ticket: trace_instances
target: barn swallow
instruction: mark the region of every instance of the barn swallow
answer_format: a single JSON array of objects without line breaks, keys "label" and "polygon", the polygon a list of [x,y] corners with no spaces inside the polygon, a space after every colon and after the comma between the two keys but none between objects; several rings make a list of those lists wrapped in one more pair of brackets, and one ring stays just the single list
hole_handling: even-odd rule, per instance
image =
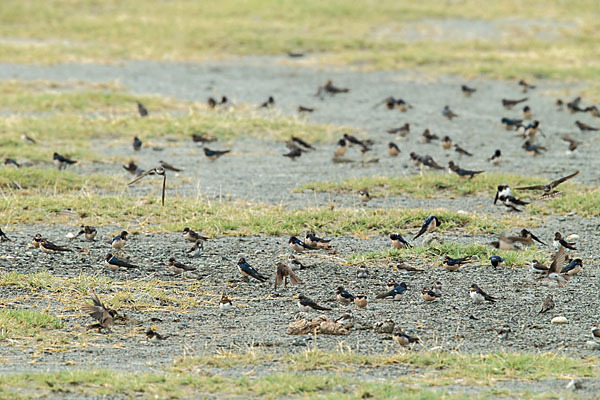
[{"label": "barn swallow", "polygon": [[166,170],[162,167],[157,167],[146,171],[136,177],[135,179],[128,183],[128,186],[134,184],[142,179],[147,176],[154,175],[161,176],[163,177],[161,197],[161,203],[163,207],[164,205],[166,189]]},{"label": "barn swallow", "polygon": [[330,241],[331,243],[331,239],[326,239],[318,237],[311,232],[307,232],[305,238],[304,242],[308,245],[320,249],[327,249],[331,248]]},{"label": "barn swallow", "polygon": [[533,259],[531,263],[530,268],[531,272],[535,274],[543,274],[548,275],[548,270],[550,269],[546,266],[542,264],[537,260]]},{"label": "barn swallow", "polygon": [[427,155],[420,157],[419,155],[418,158],[418,162],[419,162],[423,165],[427,166],[427,167],[439,170],[443,170],[444,168],[435,162],[435,161],[431,156]]},{"label": "barn swallow", "polygon": [[139,266],[131,264],[129,262],[119,259],[111,254],[112,253],[108,253],[105,257],[105,263],[112,271],[116,271],[117,270],[121,267],[128,268],[136,268]]},{"label": "barn swallow", "polygon": [[134,151],[138,151],[141,149],[142,145],[142,142],[136,135],[133,140],[132,146]]},{"label": "barn swallow", "polygon": [[182,232],[183,234],[184,239],[191,242],[197,242],[198,240],[207,241],[208,237],[202,235],[192,230],[188,227],[185,227]]},{"label": "barn swallow", "polygon": [[517,128],[523,121],[519,119],[511,119],[505,117],[501,119],[501,123],[502,123],[506,130],[513,130]]},{"label": "barn swallow", "polygon": [[306,266],[301,263],[294,255],[295,254],[290,254],[288,257],[288,261],[291,265],[292,270],[302,270],[307,269],[312,267],[310,266]]},{"label": "barn swallow", "polygon": [[353,320],[353,316],[350,314],[343,314],[343,315],[335,320],[335,322],[342,325],[346,325],[351,324]]},{"label": "barn swallow", "polygon": [[496,204],[497,200],[501,197],[510,196],[512,192],[511,193],[511,189],[508,185],[504,184],[502,184],[497,186],[497,190],[496,195],[494,201],[494,205]]},{"label": "barn swallow", "polygon": [[475,93],[477,89],[475,88],[468,87],[467,85],[461,85],[461,90],[463,94],[465,97],[469,97],[474,93]]},{"label": "barn swallow", "polygon": [[578,146],[582,144],[582,142],[578,141],[577,140],[572,138],[568,135],[565,135],[561,137],[562,140],[568,142],[569,144],[566,154],[572,156],[576,154],[577,148]]},{"label": "barn swallow", "polygon": [[433,140],[438,140],[439,138],[437,135],[433,134],[430,133],[429,129],[425,129],[425,130],[422,135],[423,141],[425,143],[429,143]]},{"label": "barn swallow", "polygon": [[589,125],[581,122],[580,121],[576,121],[575,123],[576,125],[582,132],[587,131],[596,131],[600,130],[600,129]]},{"label": "barn swallow", "polygon": [[111,247],[117,249],[122,249],[126,244],[128,233],[127,231],[123,231],[118,235],[114,236],[111,241]]},{"label": "barn swallow", "polygon": [[399,263],[392,267],[395,269],[405,274],[413,274],[417,272],[421,272],[425,271],[423,269],[419,269],[412,266],[406,264],[401,261]]},{"label": "barn swallow", "polygon": [[151,328],[148,328],[145,332],[146,337],[148,341],[158,341],[165,340],[171,336],[169,335],[162,335],[156,331]]},{"label": "barn swallow", "polygon": [[535,241],[543,245],[547,245],[547,244],[543,242],[530,231],[526,229],[522,229],[520,232],[520,238],[522,238],[523,239],[519,242],[522,243],[526,245],[530,245],[534,243],[532,242]]},{"label": "barn swallow", "polygon": [[[388,284],[388,291],[377,295],[375,299],[383,299],[388,297],[392,297],[394,301],[395,300],[400,300],[402,296],[407,289],[407,286],[405,282],[401,282],[400,284],[396,285],[394,281],[392,279]],[[390,288],[390,287],[389,283],[392,283],[393,287]]]},{"label": "barn swallow", "polygon": [[505,260],[505,259],[501,257],[496,255],[492,255],[489,259],[491,264],[493,267],[497,267],[503,264]]},{"label": "barn swallow", "polygon": [[192,271],[196,270],[196,268],[176,261],[175,257],[170,257],[168,260],[168,268],[174,273],[179,275],[180,274],[187,271]]},{"label": "barn swallow", "polygon": [[386,284],[386,289],[389,291],[393,289],[398,285],[395,281],[394,279],[389,279],[387,283]]},{"label": "barn swallow", "polygon": [[227,104],[228,102],[228,98],[226,96],[222,96],[221,99],[220,103],[219,103],[220,105]]},{"label": "barn swallow", "polygon": [[82,225],[80,232],[76,235],[79,236],[82,234],[84,234],[85,239],[89,241],[94,241],[97,234],[97,230],[94,227],[86,225]]},{"label": "barn swallow", "polygon": [[538,314],[544,313],[553,309],[554,309],[555,305],[552,294],[548,294],[548,296],[543,300],[540,311],[539,310]]},{"label": "barn swallow", "polygon": [[11,158],[5,158],[3,163],[4,163],[5,166],[10,166],[18,168],[20,168],[21,165],[15,160]]},{"label": "barn swallow", "polygon": [[567,103],[567,107],[570,112],[570,113],[583,112],[585,110],[579,107],[581,99],[581,97],[577,97],[571,101]]},{"label": "barn swallow", "polygon": [[339,301],[343,303],[349,303],[354,302],[355,298],[354,296],[347,291],[346,291],[344,287],[340,286],[337,289],[337,294],[336,296]]},{"label": "barn swallow", "polygon": [[316,248],[317,247],[310,246],[306,244],[306,243],[294,236],[290,236],[288,243],[293,250],[297,252],[302,252],[306,250],[315,250]]},{"label": "barn swallow", "polygon": [[542,131],[539,125],[540,125],[539,120],[535,120],[530,123],[526,125],[520,124],[517,126],[516,130],[516,134],[517,136],[526,137],[532,137],[536,135],[538,131],[543,135],[541,136],[545,136]]},{"label": "barn swallow", "polygon": [[[402,112],[407,112],[408,108],[412,108],[413,107],[402,99],[397,99],[395,103],[395,108],[396,108]],[[388,104],[388,109],[389,107],[389,102]]]},{"label": "barn swallow", "polygon": [[494,297],[489,295],[482,290],[477,284],[473,283],[470,287],[470,296],[476,304],[477,303],[481,303],[485,300],[492,302],[493,302],[498,299]]},{"label": "barn swallow", "polygon": [[219,308],[222,310],[228,310],[232,308],[233,306],[231,299],[224,293],[223,292],[219,303]]},{"label": "barn swallow", "polygon": [[292,160],[294,160],[302,155],[302,150],[298,147],[294,147],[287,153],[283,154],[284,157],[287,157],[291,159]]},{"label": "barn swallow", "polygon": [[506,99],[502,99],[502,104],[505,108],[510,110],[511,109],[516,105],[520,103],[524,102],[528,100],[528,98],[524,98],[522,99],[514,100]]},{"label": "barn swallow", "polygon": [[0,242],[10,241],[10,240],[2,230],[0,227]]},{"label": "barn swallow", "polygon": [[499,165],[502,159],[502,154],[500,149],[496,149],[494,153],[487,161],[490,162],[495,165]]},{"label": "barn swallow", "polygon": [[297,303],[301,311],[309,311],[313,310],[322,311],[328,311],[332,309],[325,307],[319,305],[315,302],[302,294],[298,294],[300,295],[297,295],[298,302]]},{"label": "barn swallow", "polygon": [[577,250],[575,246],[577,244],[572,242],[568,242],[561,237],[563,236],[559,233],[561,232],[556,232],[554,237],[553,244],[554,248],[558,250],[561,246],[571,250]]},{"label": "barn swallow", "polygon": [[547,150],[547,148],[543,146],[533,144],[531,140],[527,140],[522,146],[522,148],[526,150],[530,155],[535,156],[542,154],[543,152]]},{"label": "barn swallow", "polygon": [[302,282],[295,274],[291,267],[278,261],[277,266],[276,275],[274,288],[276,289],[283,281],[284,288],[287,287],[288,277],[292,285],[298,285],[302,283]]},{"label": "barn swallow", "polygon": [[567,263],[567,255],[564,247],[560,246],[552,258],[552,262],[548,269],[545,278],[556,280],[558,284],[562,287],[566,284],[566,280],[568,280],[568,276],[564,277],[560,272]]},{"label": "barn swallow", "polygon": [[28,143],[33,144],[37,144],[36,140],[33,139],[33,138],[26,134],[22,134],[21,137],[22,140]]},{"label": "barn swallow", "polygon": [[473,171],[464,169],[455,164],[453,161],[449,161],[448,166],[451,171],[456,173],[458,175],[463,178],[467,178],[471,179],[477,175],[486,172],[484,171]]},{"label": "barn swallow", "polygon": [[353,144],[358,145],[362,147],[368,147],[368,146],[365,142],[358,139],[354,136],[346,133],[343,136],[343,138],[351,145]]},{"label": "barn swallow", "polygon": [[393,134],[397,134],[402,137],[406,137],[410,132],[410,123],[406,123],[402,126],[397,128],[393,128],[387,129],[387,133]]},{"label": "barn swallow", "polygon": [[98,323],[91,325],[87,326],[85,330],[97,328],[99,330],[103,328],[110,331],[109,325],[111,324],[118,315],[116,311],[111,309],[107,307],[101,302],[96,294],[92,292],[91,299],[94,305],[89,305],[87,304],[82,306],[81,309],[88,314],[94,319],[98,321]]},{"label": "barn swallow", "polygon": [[428,301],[433,301],[437,299],[436,293],[429,287],[424,287],[422,290],[420,295],[423,300]]},{"label": "barn swallow", "polygon": [[59,170],[65,169],[68,165],[72,165],[78,162],[76,160],[72,160],[55,152],[54,151],[53,158],[53,159]]},{"label": "barn swallow", "polygon": [[532,113],[531,108],[527,105],[522,109],[524,119],[532,119],[533,114]]},{"label": "barn swallow", "polygon": [[334,86],[331,80],[328,80],[324,86],[319,87],[317,92],[316,95],[317,96],[322,98],[324,93],[325,94],[333,95],[341,93],[346,93],[350,91],[350,89],[346,88],[342,88]]},{"label": "barn swallow", "polygon": [[127,171],[134,176],[138,176],[144,173],[145,171],[139,168],[134,161],[129,161],[128,165],[123,165],[122,167]]},{"label": "barn swallow", "polygon": [[562,192],[554,190],[557,186],[579,174],[579,170],[574,173],[551,182],[545,185],[536,185],[524,187],[514,188],[517,190],[539,190],[543,191],[542,198],[554,196],[559,194]]},{"label": "barn swallow", "polygon": [[571,261],[561,269],[560,273],[562,274],[573,275],[578,274],[581,270],[583,266],[582,261],[582,260],[578,258]]},{"label": "barn swallow", "polygon": [[344,156],[346,152],[348,147],[347,143],[345,139],[340,139],[337,143],[336,152],[335,150],[334,157],[340,157]]},{"label": "barn swallow", "polygon": [[408,335],[399,328],[395,328],[392,334],[392,339],[397,343],[402,346],[407,346],[411,344],[419,343],[421,339],[417,337],[413,337]]},{"label": "barn swallow", "polygon": [[469,256],[461,258],[452,258],[446,254],[445,258],[442,263],[444,269],[448,270],[449,271],[455,271],[459,269],[463,264],[467,264],[471,259],[471,256]]},{"label": "barn swallow", "polygon": [[451,120],[456,117],[458,117],[458,115],[453,112],[448,105],[446,105],[443,110],[442,113],[443,116],[449,120]]},{"label": "barn swallow", "polygon": [[199,239],[195,241],[193,246],[185,252],[189,255],[187,256],[190,257],[194,258],[198,257],[202,254],[203,250],[203,244],[201,239]]},{"label": "barn swallow", "polygon": [[264,282],[268,280],[268,278],[262,275],[257,271],[249,264],[246,261],[244,257],[240,258],[237,264],[237,267],[239,271],[244,277],[249,278],[247,277],[252,277],[260,281],[260,282]]},{"label": "barn swallow", "polygon": [[357,268],[357,278],[364,279],[368,277],[368,270],[366,266],[362,265]]},{"label": "barn swallow", "polygon": [[306,112],[312,113],[315,109],[315,108],[299,105],[297,110],[301,113]]},{"label": "barn swallow", "polygon": [[452,141],[449,136],[445,136],[442,140],[441,142],[443,149],[447,150],[451,148],[452,146]]},{"label": "barn swallow", "polygon": [[195,143],[208,143],[216,141],[216,138],[210,137],[208,137],[203,134],[200,134],[196,133],[191,135],[192,137],[192,141]]},{"label": "barn swallow", "polygon": [[47,240],[42,238],[39,242],[39,247],[42,251],[43,252],[49,254],[53,254],[57,252],[71,252],[72,250],[67,248],[63,246],[59,246]]},{"label": "barn swallow", "polygon": [[354,299],[354,304],[361,308],[365,308],[367,306],[368,302],[368,300],[366,296],[363,292],[359,292]]},{"label": "barn swallow", "polygon": [[275,102],[274,98],[271,96],[269,96],[267,100],[261,104],[259,108],[269,108],[274,106]]},{"label": "barn swallow", "polygon": [[370,201],[371,199],[371,197],[367,189],[361,189],[358,193],[359,198],[361,202],[366,203]]},{"label": "barn swallow", "polygon": [[209,160],[213,161],[228,153],[232,150],[212,150],[206,147],[203,148],[204,154]]},{"label": "barn swallow", "polygon": [[168,163],[164,161],[160,160],[159,162],[160,166],[166,170],[170,170],[176,172],[181,172],[182,170],[183,169],[177,168]]},{"label": "barn swallow", "polygon": [[291,140],[295,143],[302,147],[306,149],[315,150],[315,148],[311,145],[305,141],[300,138],[295,136],[291,136]]},{"label": "barn swallow", "polygon": [[413,241],[427,232],[428,233],[434,231],[437,227],[441,225],[439,218],[433,215],[431,215],[427,217],[427,218],[418,233],[413,237]]},{"label": "barn swallow", "polygon": [[555,103],[556,107],[557,107],[557,111],[561,111],[563,110],[563,106],[564,104],[562,99],[557,99]]},{"label": "barn swallow", "polygon": [[457,144],[455,144],[454,147],[456,152],[457,152],[462,155],[471,156],[474,154],[470,153],[461,147]]},{"label": "barn swallow", "polygon": [[597,106],[590,106],[585,109],[585,113],[586,112],[595,117],[598,118],[600,117],[600,111]]},{"label": "barn swallow", "polygon": [[390,233],[390,238],[392,241],[392,246],[397,249],[405,249],[413,247],[398,233],[392,233],[391,235]]},{"label": "barn swallow", "polygon": [[217,102],[213,97],[209,97],[207,100],[207,104],[209,107],[209,108],[213,109],[217,106]]},{"label": "barn swallow", "polygon": [[139,114],[141,117],[145,117],[148,116],[148,111],[144,105],[141,102],[137,101],[137,105]]},{"label": "barn swallow", "polygon": [[32,246],[35,248],[39,248],[41,241],[45,240],[47,240],[40,235],[42,234],[36,233],[32,241]]},{"label": "barn swallow", "polygon": [[498,185],[497,190],[496,196],[494,200],[494,206],[499,199],[506,207],[510,208],[515,211],[519,212],[522,211],[516,207],[519,206],[525,206],[530,203],[519,199],[511,195],[511,190],[508,185],[502,184],[503,185]]},{"label": "barn swallow", "polygon": [[520,85],[524,94],[525,93],[530,89],[534,89],[537,87],[534,85],[532,85],[523,80],[520,80],[518,83],[519,87]]}]

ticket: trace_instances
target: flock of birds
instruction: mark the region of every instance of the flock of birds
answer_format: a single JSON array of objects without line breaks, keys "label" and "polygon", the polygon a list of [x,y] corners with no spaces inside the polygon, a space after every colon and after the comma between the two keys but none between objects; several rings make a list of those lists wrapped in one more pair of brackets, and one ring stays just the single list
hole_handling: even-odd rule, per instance
[{"label": "flock of birds", "polygon": [[[567,252],[576,250],[576,234],[565,238],[557,231],[553,240],[554,251],[547,266],[533,259],[530,270],[541,279],[553,280],[561,288],[584,267],[581,258],[570,258]],[[546,149],[535,142],[539,132],[543,135],[539,121],[523,122],[533,118],[532,109],[526,105],[522,109],[523,119],[502,118],[502,124],[525,140],[522,147],[532,155],[542,154]],[[112,271],[139,268],[120,255],[128,240],[128,232],[124,231],[110,240],[111,251],[105,255],[105,264]],[[86,304],[82,309],[98,322],[87,327],[109,330],[112,323],[119,315],[117,311],[107,307],[93,292],[92,305]],[[491,245],[500,250],[517,250],[536,243],[547,245],[529,230],[523,228],[518,235],[501,235]],[[165,201],[167,170],[177,171],[181,170],[163,161],[155,168],[143,170],[132,161],[122,167],[135,177],[129,184],[134,184],[147,176],[162,176],[162,205]],[[276,263],[275,286],[300,285],[304,282],[296,275],[305,268],[294,256],[290,256],[290,264]],[[333,240],[319,237],[309,231],[303,240],[295,236],[289,238],[289,246],[294,253],[299,253],[331,249]],[[345,156],[349,146],[357,145],[363,155],[372,150],[373,141],[361,140],[346,133],[337,143],[333,156],[333,162],[347,162]],[[511,210],[518,212],[529,203],[514,196],[509,184],[498,185],[494,205],[499,201]],[[560,195],[557,186],[578,175],[577,171],[547,184],[519,187],[514,190],[534,190],[539,192],[541,200]],[[186,227],[182,232],[184,240],[194,244],[187,252],[190,257],[199,257],[204,249],[204,244],[209,238]],[[366,308],[369,302],[367,295],[362,291],[354,295],[340,285],[335,292],[339,302]],[[473,155],[447,136],[440,138],[427,129],[422,134],[423,142],[430,143],[439,140],[445,150],[454,149],[457,153],[469,157]],[[408,288],[405,282],[389,280],[385,290],[374,297],[378,300],[388,299],[401,300]],[[443,222],[441,218],[431,214],[411,241],[423,237],[423,244],[429,243],[436,230]],[[236,264],[237,270],[246,281],[253,279],[263,283],[270,279],[261,273],[242,256]],[[290,151],[283,156],[296,160],[305,152],[315,150],[314,146],[298,137],[292,136],[286,145]],[[214,150],[204,146],[216,140],[203,134],[193,134],[192,141],[203,145],[204,156],[213,161],[227,154],[231,150]],[[38,234],[33,239],[32,246],[50,254],[74,251],[66,246],[57,245]],[[443,282],[437,281],[423,287],[420,294],[423,301],[434,302],[442,296]],[[451,273],[478,259],[469,255],[459,258],[443,257],[442,267]],[[497,302],[499,298],[487,293],[476,283],[471,283],[468,296],[476,303]],[[297,294],[298,307],[303,311],[331,311],[303,294]],[[409,158],[417,165],[437,170],[444,170],[430,155],[419,155],[412,152]],[[595,106],[583,107],[579,97],[565,104],[571,113],[585,112],[600,118],[600,113]],[[320,98],[346,93],[351,89],[338,87],[329,81],[315,93]],[[393,331],[392,339],[401,345],[408,345],[419,342],[419,338],[398,328]],[[404,100],[389,97],[375,107],[384,104],[390,110],[408,111],[413,106]],[[450,160],[447,169],[463,178],[472,179],[484,172],[464,169]],[[179,275],[197,269],[170,257],[166,265],[173,273]],[[96,240],[97,228],[82,225],[80,232],[69,239],[82,237],[90,242]],[[394,248],[405,249],[414,246],[399,233],[392,233],[389,237]],[[55,152],[52,158],[60,170],[78,162]],[[528,101],[527,97],[520,99],[502,99],[502,107],[509,109]],[[551,293],[541,304],[539,314],[554,309],[554,300]],[[389,129],[388,133],[403,137],[410,133],[410,125],[407,123],[399,128]],[[228,98],[224,96],[218,101],[209,97],[208,106],[213,109],[228,104]],[[400,262],[395,269],[408,273],[416,273],[424,271]],[[223,292],[219,305],[222,310],[233,308],[232,300]],[[568,152],[574,153],[580,143],[567,135],[562,138],[569,143]],[[393,141],[388,144],[388,156],[395,157],[402,152]],[[495,269],[506,261],[498,255],[492,255],[488,260]],[[501,162],[502,152],[497,148],[488,160],[495,165]],[[460,117],[446,105],[441,114],[449,120]],[[575,125],[582,131],[595,131],[599,129],[576,120]],[[474,96],[477,89],[462,85],[461,90],[465,97]],[[345,314],[334,321],[343,325],[351,322],[352,314]],[[371,198],[366,188],[357,192],[361,201],[368,202]],[[370,274],[365,266],[359,266],[356,278],[365,278]],[[536,88],[533,85],[520,80],[519,85],[525,93]],[[133,141],[133,151],[141,151],[143,144],[136,135]],[[167,339],[150,328],[146,333],[148,338]],[[259,108],[270,108],[276,104],[271,95]],[[149,114],[144,105],[137,102],[139,115],[144,118]],[[315,108],[299,105],[298,112],[313,112]],[[600,329],[594,328],[593,337],[600,342]],[[8,237],[0,229],[0,241],[8,241]],[[555,103],[560,110],[565,106],[561,99]],[[16,161],[7,159],[4,163],[19,166]],[[33,138],[26,136],[26,140],[36,142]]]}]

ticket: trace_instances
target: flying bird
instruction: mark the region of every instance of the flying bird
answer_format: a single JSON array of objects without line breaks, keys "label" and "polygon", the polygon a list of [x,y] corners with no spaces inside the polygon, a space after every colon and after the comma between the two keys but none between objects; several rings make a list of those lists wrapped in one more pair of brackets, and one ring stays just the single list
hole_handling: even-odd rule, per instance
[{"label": "flying bird", "polygon": [[166,186],[166,173],[164,168],[162,167],[158,167],[151,169],[143,173],[137,177],[132,181],[127,184],[131,185],[139,181],[146,176],[153,175],[163,176],[162,191],[161,200],[162,206],[164,206]]},{"label": "flying bird", "polygon": [[283,263],[279,262],[278,261],[277,266],[276,275],[274,287],[276,289],[283,282],[284,287],[287,287],[288,277],[292,285],[298,285],[303,283],[295,274],[291,267]]},{"label": "flying bird", "polygon": [[83,311],[87,313],[94,319],[98,321],[98,323],[87,326],[86,330],[95,328],[102,329],[110,330],[109,326],[114,320],[118,315],[116,311],[111,309],[107,307],[101,302],[96,294],[92,293],[91,299],[93,303],[93,305],[86,304],[81,307]]},{"label": "flying bird", "polygon": [[541,190],[543,193],[541,198],[545,198],[550,197],[557,195],[561,193],[560,191],[554,190],[557,186],[566,181],[574,177],[579,174],[579,169],[577,171],[569,175],[556,180],[544,185],[535,185],[523,187],[515,188],[517,190]]}]

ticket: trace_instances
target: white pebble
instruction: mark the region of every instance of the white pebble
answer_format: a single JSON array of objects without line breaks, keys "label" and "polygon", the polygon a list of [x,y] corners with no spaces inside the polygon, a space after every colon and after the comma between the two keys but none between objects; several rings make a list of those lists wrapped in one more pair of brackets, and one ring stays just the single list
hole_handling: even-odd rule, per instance
[{"label": "white pebble", "polygon": [[567,324],[568,322],[568,320],[563,316],[556,316],[558,317],[554,317],[551,321],[552,324]]}]

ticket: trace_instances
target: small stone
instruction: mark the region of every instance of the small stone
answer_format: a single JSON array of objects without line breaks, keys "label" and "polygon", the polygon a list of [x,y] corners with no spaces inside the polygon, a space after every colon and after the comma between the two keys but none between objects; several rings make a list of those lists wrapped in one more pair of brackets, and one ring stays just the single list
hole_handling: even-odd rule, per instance
[{"label": "small stone", "polygon": [[343,392],[345,391],[343,386],[342,385],[338,385],[333,388],[333,391],[338,392]]},{"label": "small stone", "polygon": [[552,324],[567,324],[568,322],[568,320],[563,316],[556,316],[558,317],[554,317],[551,321]]},{"label": "small stone", "polygon": [[566,389],[569,390],[578,390],[582,388],[583,386],[581,382],[577,380],[573,379],[566,385]]},{"label": "small stone", "polygon": [[600,350],[600,342],[593,340],[588,340],[586,343],[587,347],[593,350]]}]

